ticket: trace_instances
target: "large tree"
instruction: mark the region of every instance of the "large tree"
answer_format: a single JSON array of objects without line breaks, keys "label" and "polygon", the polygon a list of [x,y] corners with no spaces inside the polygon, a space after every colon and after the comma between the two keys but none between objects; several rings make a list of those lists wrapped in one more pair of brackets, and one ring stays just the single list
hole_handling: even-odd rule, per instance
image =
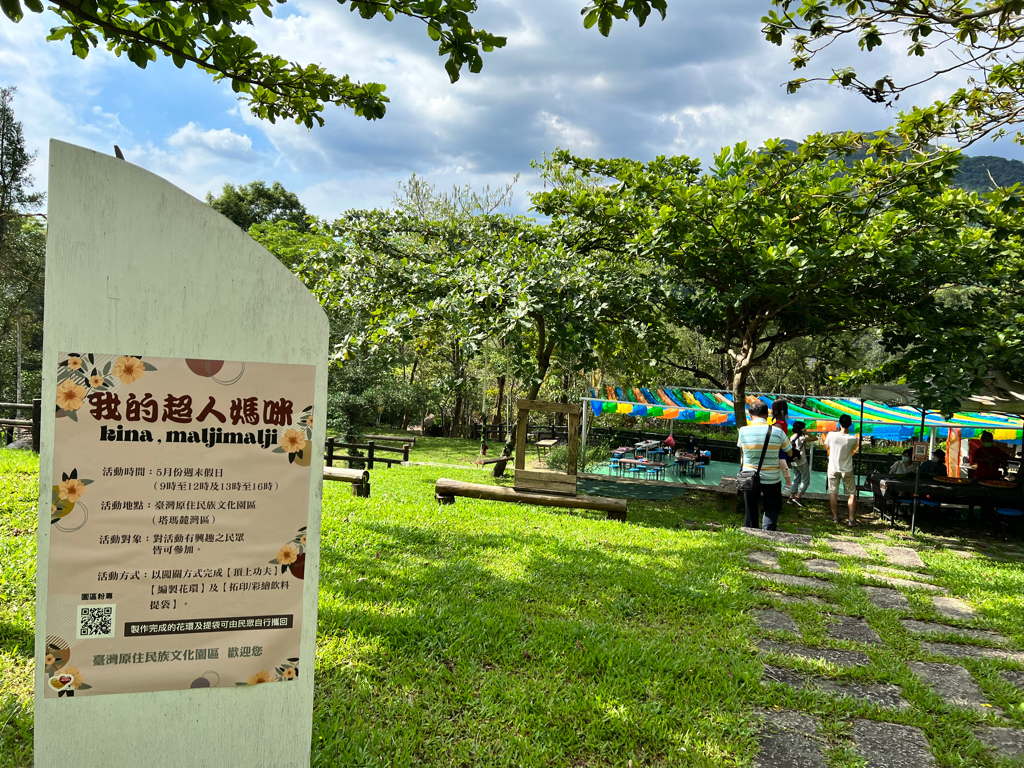
[{"label": "large tree", "polygon": [[291,222],[299,231],[306,232],[309,228],[307,221],[308,213],[296,194],[289,191],[277,180],[269,186],[262,180],[257,180],[248,184],[236,186],[229,183],[225,184],[220,195],[216,198],[209,192],[206,197],[206,202],[213,208],[247,231],[254,225],[277,221]]},{"label": "large tree", "polygon": [[907,91],[920,92],[936,79],[959,75],[962,85],[945,98],[925,108],[913,109],[904,117],[907,122],[940,134],[952,134],[965,143],[1015,127],[1024,115],[1024,9],[1020,0],[772,0],[773,10],[763,17],[765,38],[779,46],[789,36],[793,52],[792,65],[797,69],[806,68],[817,55],[841,39],[852,38],[863,51],[875,51],[891,40],[902,40],[908,56],[934,58],[932,71],[904,78],[894,72],[864,77],[852,66],[836,67],[826,78],[795,78],[787,85],[792,93],[810,80],[825,79],[861,93],[873,102],[893,104]]},{"label": "large tree", "polygon": [[[83,59],[102,43],[111,51],[144,68],[159,55],[168,56],[179,69],[189,62],[218,81],[228,81],[257,117],[275,122],[278,118],[292,119],[309,127],[325,123],[321,114],[326,103],[350,107],[355,114],[373,120],[384,116],[387,101],[384,84],[355,82],[347,75],[335,75],[316,65],[290,62],[274,54],[259,51],[256,42],[239,31],[252,25],[255,12],[271,18],[284,0],[150,0],[122,2],[118,0],[49,0],[45,7],[55,12],[62,23],[51,30],[48,40],[69,42],[72,53]],[[482,54],[504,46],[507,39],[473,27],[471,16],[477,9],[477,0],[337,0],[338,4],[368,20],[380,18],[390,22],[400,16],[421,22],[429,38],[437,43],[451,82],[457,81],[464,66],[475,74],[483,68]],[[597,0],[583,9],[585,27],[597,26],[607,36],[614,20],[635,17],[642,25],[654,9],[664,16],[667,0]],[[43,0],[1,0],[0,9],[11,21],[20,22],[26,9],[37,14],[44,12]]]},{"label": "large tree", "polygon": [[[700,335],[731,361],[724,381],[717,370],[694,367],[692,373],[735,394],[737,423],[745,424],[745,393],[750,373],[781,345],[802,338],[824,338],[871,327],[896,326],[936,312],[935,295],[942,287],[966,281],[988,268],[997,255],[992,246],[997,230],[973,225],[998,223],[998,215],[975,195],[947,187],[959,155],[951,151],[899,161],[900,150],[883,137],[871,142],[872,158],[848,164],[843,159],[864,145],[864,136],[811,136],[794,153],[778,140],[755,152],[741,144],[718,153],[706,174],[698,162],[685,157],[662,158],[646,163],[623,159],[594,161],[557,152],[550,163],[584,176],[606,179],[607,185],[557,189],[535,196],[535,204],[577,253],[618,250],[623,264],[651,275],[657,287],[651,311]],[[646,343],[653,359],[663,347],[655,341]]]},{"label": "large tree", "polygon": [[[12,400],[21,393],[38,391],[42,333],[44,228],[33,213],[42,202],[42,195],[32,191],[33,181],[30,171],[35,156],[26,151],[22,125],[15,117],[13,109],[14,88],[1,88],[0,93],[0,395]],[[23,371],[27,368],[33,373],[21,388]]]}]

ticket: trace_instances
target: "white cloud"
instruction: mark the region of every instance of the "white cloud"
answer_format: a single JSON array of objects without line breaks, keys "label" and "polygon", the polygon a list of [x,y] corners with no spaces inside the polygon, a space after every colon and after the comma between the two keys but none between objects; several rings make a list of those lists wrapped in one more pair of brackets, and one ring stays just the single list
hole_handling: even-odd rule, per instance
[{"label": "white cloud", "polygon": [[220,158],[249,161],[253,160],[252,141],[247,135],[236,134],[229,129],[212,129],[204,131],[194,122],[190,122],[171,135],[167,142],[169,146],[179,148],[186,151],[201,151]]},{"label": "white cloud", "polygon": [[589,154],[598,146],[598,142],[591,131],[585,128],[546,111],[540,111],[537,119],[544,128],[547,135],[555,145],[578,154]]}]

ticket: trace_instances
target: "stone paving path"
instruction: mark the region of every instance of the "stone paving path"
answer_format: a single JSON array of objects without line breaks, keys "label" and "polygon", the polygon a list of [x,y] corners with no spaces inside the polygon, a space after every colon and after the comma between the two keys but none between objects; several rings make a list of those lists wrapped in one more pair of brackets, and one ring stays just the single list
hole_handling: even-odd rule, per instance
[{"label": "stone paving path", "polygon": [[811,587],[816,588],[827,589],[831,588],[831,584],[827,581],[821,579],[810,577],[804,577],[787,574],[764,572],[755,572],[751,573],[757,578],[791,586]]},{"label": "stone paving path", "polygon": [[834,639],[873,644],[880,644],[881,640],[877,634],[864,619],[846,616],[834,617],[835,622],[827,627],[827,634]]},{"label": "stone paving path", "polygon": [[957,665],[937,663],[916,662],[912,661],[907,663],[913,673],[930,685],[934,692],[950,706],[971,709],[984,713],[993,713],[1002,716],[1002,711],[991,704],[968,670]]},{"label": "stone paving path", "polygon": [[865,720],[857,720],[854,725],[853,734],[855,745],[855,751],[867,760],[868,768],[927,768],[935,765],[927,740],[920,728]]},{"label": "stone paving path", "polygon": [[902,547],[880,546],[878,548],[892,564],[904,567],[908,567],[925,568],[925,564],[916,551],[910,548]]},{"label": "stone paving path", "polygon": [[755,768],[827,768],[828,764],[822,751],[821,744],[816,740],[817,720],[809,715],[788,710],[759,712],[765,725],[765,735],[761,737],[759,753],[754,762]]},{"label": "stone paving path", "polygon": [[989,727],[979,729],[974,733],[980,741],[992,750],[1000,757],[1007,759],[1016,759],[1024,757],[1024,730],[1002,727]]},{"label": "stone paving path", "polygon": [[762,629],[770,631],[784,631],[799,634],[799,629],[794,619],[787,614],[781,611],[770,609],[758,609],[753,612],[755,620]]},{"label": "stone paving path", "polygon": [[[761,713],[764,723],[756,765],[762,768],[827,768],[828,764],[818,732],[820,720],[804,713],[783,710]],[[933,768],[936,764],[926,737],[920,728],[865,719],[853,720],[852,749],[866,761],[868,768]],[[885,556],[891,566],[863,564],[865,578],[904,589],[928,592],[935,610],[943,617],[956,620],[975,620],[976,612],[966,601],[952,596],[927,573],[927,566],[916,549],[878,544],[871,547]],[[998,659],[1024,664],[1024,651],[968,644],[973,640],[993,645],[1009,645],[1009,638],[990,630],[957,627],[935,621],[900,618],[901,625],[919,644],[921,653],[963,659]],[[812,674],[765,663],[761,685],[778,684],[894,711],[912,707],[897,684],[836,679],[831,672]],[[908,669],[949,706],[1002,718],[1003,712],[990,701],[969,670],[957,664],[908,660]],[[791,605],[816,605],[830,612],[824,616],[827,634],[831,639],[869,644],[885,650],[878,634],[863,617],[841,615],[843,609],[810,595],[799,596],[768,592],[772,600]],[[777,585],[831,590],[834,584],[826,579],[781,573],[780,550],[807,556],[810,551],[781,545],[774,551],[759,550],[746,555],[751,565],[768,570],[749,571],[770,589]],[[814,648],[797,643],[763,639],[757,643],[758,652],[825,662],[842,668],[867,667],[872,659],[864,652],[829,648]],[[1024,758],[1024,729],[974,726],[976,737],[997,757],[1012,760]],[[800,634],[799,624],[783,609],[763,607],[752,610],[752,616],[763,631]],[[861,585],[860,589],[875,606],[886,611],[911,612],[911,601],[899,590],[887,587]],[[823,542],[839,555],[861,558],[872,556],[859,542],[827,537]],[[745,529],[746,533],[776,543],[811,545],[810,536]],[[816,557],[802,561],[803,566],[815,574],[839,574],[843,567],[835,560]],[[1024,696],[1024,671],[1002,670],[999,674]],[[976,557],[974,552],[950,549],[958,557]],[[930,642],[920,637],[939,637],[950,642]],[[879,541],[893,540],[879,534]],[[843,593],[832,592],[835,600]]]},{"label": "stone paving path", "polygon": [[805,534],[790,533],[779,531],[766,531],[762,529],[749,527],[741,527],[739,530],[746,534],[775,542],[808,546],[812,545],[812,536]]},{"label": "stone paving path", "polygon": [[906,596],[897,590],[885,588],[866,586],[862,586],[861,588],[871,601],[877,606],[884,609],[905,610],[910,610],[910,604]]},{"label": "stone paving path", "polygon": [[758,550],[750,553],[747,556],[748,561],[756,565],[778,570],[779,566],[779,554],[773,551]]},{"label": "stone paving path", "polygon": [[965,602],[955,597],[935,597],[932,601],[935,608],[940,614],[948,618],[957,619],[972,619],[976,614],[973,608]]},{"label": "stone paving path", "polygon": [[820,573],[838,573],[841,569],[839,563],[835,561],[815,558],[803,561],[804,567],[813,572]]},{"label": "stone paving path", "polygon": [[801,605],[810,605],[823,606],[827,604],[819,598],[812,596],[796,596],[777,593],[768,593],[774,598],[786,604]]},{"label": "stone paving path", "polygon": [[831,678],[807,674],[766,664],[761,684],[779,683],[801,690],[818,690],[833,696],[854,698],[860,702],[885,708],[904,709],[911,705],[902,695],[902,690],[898,685],[888,684],[863,683],[857,681],[841,682]]},{"label": "stone paving path", "polygon": [[1005,681],[1019,689],[1023,695],[1024,693],[1024,672],[1018,671],[1003,671],[1000,673]]},{"label": "stone paving path", "polygon": [[988,641],[999,644],[1005,644],[1009,641],[1005,636],[991,631],[963,628],[929,622],[923,622],[904,618],[901,622],[909,632],[938,634],[956,636],[964,636],[976,639]]},{"label": "stone paving path", "polygon": [[878,566],[870,565],[863,567],[865,571],[872,574],[880,574],[899,578],[931,583],[930,578],[925,574],[898,569],[885,566]]},{"label": "stone paving path", "polygon": [[981,647],[972,645],[960,645],[944,643],[920,642],[921,651],[929,653],[957,658],[975,658],[1002,659],[1024,664],[1024,652]]},{"label": "stone paving path", "polygon": [[861,558],[868,558],[869,555],[866,549],[859,543],[841,539],[825,538],[825,543],[836,552],[843,555],[851,556]]},{"label": "stone paving path", "polygon": [[902,587],[910,589],[917,589],[935,593],[944,593],[948,591],[944,588],[925,582],[908,580],[882,574],[869,573],[865,576],[876,581],[880,581],[895,587]]},{"label": "stone paving path", "polygon": [[840,666],[865,666],[870,663],[870,659],[866,654],[856,651],[829,649],[821,649],[767,640],[763,640],[757,643],[758,649],[763,652],[775,652],[788,655],[796,656],[807,659],[827,662]]}]

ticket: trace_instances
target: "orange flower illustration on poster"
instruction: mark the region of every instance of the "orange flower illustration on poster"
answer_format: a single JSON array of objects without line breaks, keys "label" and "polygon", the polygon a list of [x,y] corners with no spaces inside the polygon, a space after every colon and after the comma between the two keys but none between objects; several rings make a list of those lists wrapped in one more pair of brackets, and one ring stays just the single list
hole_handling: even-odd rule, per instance
[{"label": "orange flower illustration on poster", "polygon": [[[62,473],[60,483],[51,487],[51,524],[56,525],[58,530],[69,532],[77,530],[83,526],[88,518],[88,512],[81,500],[85,493],[85,487],[94,481],[90,479],[78,479],[78,469],[72,469],[70,473]],[[73,529],[59,522],[68,517],[77,506],[82,516],[82,521]]]},{"label": "orange flower illustration on poster", "polygon": [[313,406],[308,406],[295,417],[291,425],[286,428],[280,438],[278,447],[274,449],[274,453],[283,453],[288,455],[289,462],[304,467],[310,466],[311,458],[311,443],[313,431]]},{"label": "orange flower illustration on poster", "polygon": [[304,567],[306,555],[306,527],[304,526],[297,533],[293,539],[281,546],[273,560],[267,561],[272,565],[279,566],[282,574],[289,571],[298,579],[304,579]]},{"label": "orange flower illustration on poster", "polygon": [[93,394],[109,391],[124,385],[129,385],[141,379],[146,372],[157,371],[156,367],[135,355],[97,355],[93,353],[70,353],[58,362],[58,371],[56,395],[56,413],[58,417],[68,417],[77,422],[80,410]]}]

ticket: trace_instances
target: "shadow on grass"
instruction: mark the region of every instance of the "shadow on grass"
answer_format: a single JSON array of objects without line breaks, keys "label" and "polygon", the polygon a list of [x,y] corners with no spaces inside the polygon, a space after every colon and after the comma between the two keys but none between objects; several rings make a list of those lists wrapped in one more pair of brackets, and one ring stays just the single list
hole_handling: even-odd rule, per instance
[{"label": "shadow on grass", "polygon": [[[322,650],[318,656],[318,703],[325,711],[365,706],[364,720],[388,721],[402,742],[410,728],[431,734],[429,746],[413,738],[408,748],[421,762],[453,762],[463,745],[494,738],[495,764],[563,764],[569,755],[597,764],[620,764],[622,755],[647,755],[653,764],[665,764],[682,734],[724,757],[751,750],[743,690],[759,673],[759,665],[746,648],[746,636],[736,631],[752,598],[724,581],[736,542],[724,537],[693,537],[693,543],[651,544],[564,538],[526,531],[479,533],[370,520],[342,527],[326,522],[322,543],[318,644],[322,649],[344,646],[343,659]],[[314,735],[330,734],[328,752],[337,760],[348,754],[345,740],[395,740],[396,736],[318,717]]]},{"label": "shadow on grass", "polygon": [[31,658],[34,654],[34,635],[28,630],[5,621],[0,620],[0,652],[5,652],[25,658]]}]

